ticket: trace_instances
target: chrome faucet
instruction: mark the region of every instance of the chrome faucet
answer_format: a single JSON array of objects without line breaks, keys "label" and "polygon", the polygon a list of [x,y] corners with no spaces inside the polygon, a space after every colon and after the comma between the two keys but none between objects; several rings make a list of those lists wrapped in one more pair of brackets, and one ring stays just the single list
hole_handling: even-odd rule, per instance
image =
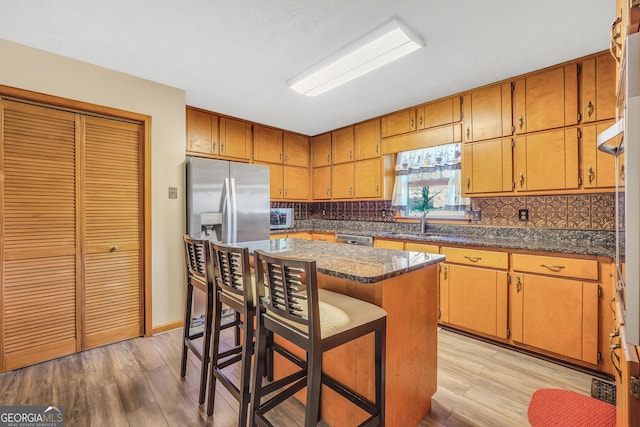
[{"label": "chrome faucet", "polygon": [[423,211],[422,213],[420,225],[420,233],[423,234],[425,233],[427,228],[426,215],[427,214],[426,211]]}]

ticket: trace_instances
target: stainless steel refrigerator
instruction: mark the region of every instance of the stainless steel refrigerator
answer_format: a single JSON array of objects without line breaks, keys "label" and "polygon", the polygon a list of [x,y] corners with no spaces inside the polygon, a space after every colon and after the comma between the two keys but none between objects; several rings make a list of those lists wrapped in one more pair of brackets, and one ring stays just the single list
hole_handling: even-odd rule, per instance
[{"label": "stainless steel refrigerator", "polygon": [[257,165],[187,156],[186,161],[187,233],[192,237],[224,243],[233,243],[256,240],[269,239],[270,229],[269,221],[270,209],[270,179],[268,166]]},{"label": "stainless steel refrigerator", "polygon": [[[270,178],[268,166],[257,165],[187,156],[186,162],[187,234],[194,238],[204,239],[217,242],[233,244],[248,241],[269,239],[270,231]],[[202,292],[195,292],[193,299],[194,308],[191,327],[199,327],[204,321],[206,298]]]}]

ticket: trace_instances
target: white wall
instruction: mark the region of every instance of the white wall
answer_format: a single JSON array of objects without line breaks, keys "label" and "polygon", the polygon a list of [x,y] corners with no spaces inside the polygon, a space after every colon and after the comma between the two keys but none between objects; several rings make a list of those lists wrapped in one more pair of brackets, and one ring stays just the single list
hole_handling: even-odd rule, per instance
[{"label": "white wall", "polygon": [[[0,84],[42,93],[138,113],[151,116],[151,186],[152,207],[151,212],[152,238],[152,322],[154,327],[181,320],[183,316],[183,259],[182,237],[184,229],[184,178],[183,165],[185,153],[185,91],[17,44],[0,39],[0,55],[2,62],[0,69]],[[178,199],[168,200],[168,186],[179,187]]]}]

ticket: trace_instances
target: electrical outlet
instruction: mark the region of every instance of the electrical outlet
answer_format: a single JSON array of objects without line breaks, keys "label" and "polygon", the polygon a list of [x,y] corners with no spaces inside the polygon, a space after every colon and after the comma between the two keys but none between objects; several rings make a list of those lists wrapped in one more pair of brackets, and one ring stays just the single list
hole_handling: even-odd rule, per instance
[{"label": "electrical outlet", "polygon": [[178,191],[177,187],[169,187],[168,192],[169,199],[177,199],[178,197]]},{"label": "electrical outlet", "polygon": [[481,219],[481,210],[472,210],[471,213],[471,219],[474,221],[480,221]]},{"label": "electrical outlet", "polygon": [[527,209],[519,209],[518,212],[519,221],[524,222],[529,221],[529,210]]}]

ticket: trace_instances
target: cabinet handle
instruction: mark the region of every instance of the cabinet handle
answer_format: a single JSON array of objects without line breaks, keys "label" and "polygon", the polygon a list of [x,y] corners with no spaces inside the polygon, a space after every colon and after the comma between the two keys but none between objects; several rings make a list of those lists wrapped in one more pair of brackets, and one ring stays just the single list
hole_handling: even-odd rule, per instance
[{"label": "cabinet handle", "polygon": [[353,197],[353,187],[350,187],[349,193],[351,197],[352,195]]},{"label": "cabinet handle", "polygon": [[279,160],[282,161],[282,153],[280,153],[279,156]]},{"label": "cabinet handle", "polygon": [[223,154],[225,150],[224,145],[225,144],[221,144],[220,147],[220,153]]},{"label": "cabinet handle", "polygon": [[376,144],[375,149],[376,155],[379,154],[379,144]]},{"label": "cabinet handle", "polygon": [[116,246],[112,246],[109,250],[109,252],[111,252],[112,253],[117,251],[117,247]]},{"label": "cabinet handle", "polygon": [[447,278],[447,269],[446,265],[443,269],[443,279],[446,280]]},{"label": "cabinet handle", "polygon": [[468,125],[466,128],[466,137],[468,141],[470,137],[470,129]]},{"label": "cabinet handle", "polygon": [[330,154],[327,154],[327,162],[329,165],[330,161]]},{"label": "cabinet handle", "polygon": [[519,177],[519,182],[521,187],[523,187],[524,183],[524,173],[522,172],[520,172]]},{"label": "cabinet handle", "polygon": [[623,164],[621,167],[620,178],[620,180],[624,180],[625,178],[625,169]]},{"label": "cabinet handle", "polygon": [[423,123],[423,118],[421,115],[419,118],[419,126],[422,127]]},{"label": "cabinet handle", "polygon": [[331,196],[330,195],[330,191],[331,190],[327,189],[326,192],[327,197]]},{"label": "cabinet handle", "polygon": [[590,119],[592,115],[594,108],[594,104],[591,102],[593,101],[589,101],[587,105],[587,117]]},{"label": "cabinet handle", "polygon": [[410,127],[412,130],[415,129],[414,119],[412,118],[410,121]]},{"label": "cabinet handle", "polygon": [[464,256],[464,257],[472,262],[476,262],[482,259],[481,257],[473,256]]},{"label": "cabinet handle", "polygon": [[524,122],[523,117],[521,114],[518,118],[519,129],[521,130],[523,127]]},{"label": "cabinet handle", "polygon": [[377,184],[376,187],[376,195],[379,195],[379,184]]},{"label": "cabinet handle", "polygon": [[352,159],[352,150],[349,150],[349,159]]},{"label": "cabinet handle", "polygon": [[212,145],[212,150],[215,154],[216,148],[216,142],[214,141]]},{"label": "cabinet handle", "polygon": [[470,190],[471,179],[472,178],[468,177],[467,176],[466,181],[467,190]]},{"label": "cabinet handle", "polygon": [[288,154],[285,154],[284,159],[285,163],[288,162]]},{"label": "cabinet handle", "polygon": [[555,272],[558,272],[565,268],[565,266],[549,264],[540,264],[540,266],[548,269]]},{"label": "cabinet handle", "polygon": [[593,169],[590,165],[587,170],[588,180],[589,183],[591,184],[595,176],[593,170]]},{"label": "cabinet handle", "polygon": [[284,195],[286,198],[287,194],[287,189],[285,189],[284,191]]},{"label": "cabinet handle", "polygon": [[516,291],[519,293],[521,291],[522,285],[521,278],[518,276],[517,275],[515,282],[516,287]]}]

